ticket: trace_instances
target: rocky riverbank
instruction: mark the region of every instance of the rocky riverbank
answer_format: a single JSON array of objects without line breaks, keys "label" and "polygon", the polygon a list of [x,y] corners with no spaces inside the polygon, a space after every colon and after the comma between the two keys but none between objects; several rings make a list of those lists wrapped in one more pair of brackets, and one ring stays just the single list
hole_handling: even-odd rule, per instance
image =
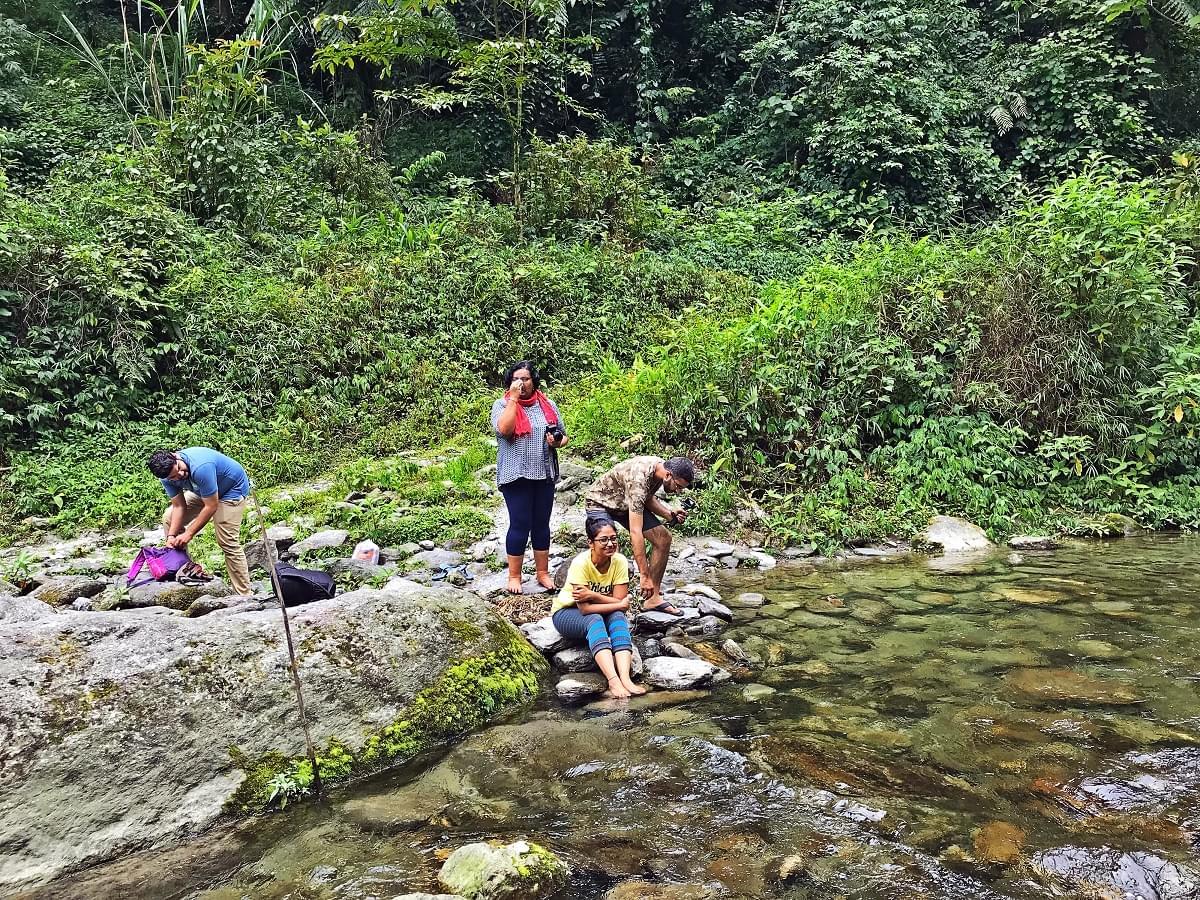
[{"label": "rocky riverbank", "polygon": [[[162,532],[134,530],[43,541],[0,553],[0,670],[12,699],[0,713],[0,885],[32,882],[202,828],[228,811],[260,809],[304,792],[305,767],[277,611],[265,579],[266,547],[253,541],[247,551],[259,579],[255,598],[234,598],[220,578],[202,587],[157,582],[128,588],[123,575],[138,545],[160,543]],[[267,534],[277,556],[334,573],[344,591],[337,598],[294,610],[297,649],[324,773],[337,779],[378,769],[482,723],[490,713],[534,695],[544,656],[558,672],[554,693],[565,703],[591,702],[605,689],[584,649],[567,645],[548,620],[550,600],[529,576],[519,598],[506,594],[502,540],[505,510],[497,504],[485,508],[493,527],[477,541],[429,540],[382,548],[378,565],[350,558],[359,535],[346,528],[315,528],[301,515],[275,520]],[[754,672],[775,663],[770,648],[741,646],[721,635],[728,626],[752,619],[769,599],[753,592],[724,597],[710,582],[729,570],[819,566],[824,561],[810,545],[778,548],[703,536],[677,538],[664,585],[666,597],[684,611],[680,618],[652,612],[635,613],[636,674],[660,692],[705,689],[737,677],[750,703],[775,690],[753,681]],[[844,550],[841,557],[870,558],[943,550],[955,560],[996,551],[983,532],[968,523],[938,516],[917,540]],[[594,472],[567,464],[553,520],[552,566],[557,570],[585,545],[578,494]],[[276,504],[330,488],[319,483],[276,492]],[[1031,535],[1010,542],[1020,551],[1051,548],[1052,538]],[[370,493],[337,501],[350,510],[373,502]],[[437,699],[437,714],[421,703]],[[475,473],[482,486],[490,473]]]}]

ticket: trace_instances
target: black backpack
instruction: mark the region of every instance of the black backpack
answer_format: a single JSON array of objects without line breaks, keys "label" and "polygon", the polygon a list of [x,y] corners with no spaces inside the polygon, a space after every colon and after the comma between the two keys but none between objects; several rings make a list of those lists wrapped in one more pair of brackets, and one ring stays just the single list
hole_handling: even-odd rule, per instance
[{"label": "black backpack", "polygon": [[336,586],[332,577],[324,571],[300,569],[280,562],[276,567],[276,572],[282,592],[285,606],[290,607],[333,597],[336,592]]}]

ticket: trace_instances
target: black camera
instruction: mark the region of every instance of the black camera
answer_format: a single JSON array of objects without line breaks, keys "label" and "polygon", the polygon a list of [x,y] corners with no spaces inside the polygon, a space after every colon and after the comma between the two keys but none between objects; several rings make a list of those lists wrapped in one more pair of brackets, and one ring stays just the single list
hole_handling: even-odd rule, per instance
[{"label": "black camera", "polygon": [[548,424],[546,426],[546,433],[554,437],[556,443],[561,442],[565,436],[565,430],[561,423]]},{"label": "black camera", "polygon": [[678,504],[684,509],[689,511],[694,510],[697,506],[696,500],[691,497],[681,497]]}]

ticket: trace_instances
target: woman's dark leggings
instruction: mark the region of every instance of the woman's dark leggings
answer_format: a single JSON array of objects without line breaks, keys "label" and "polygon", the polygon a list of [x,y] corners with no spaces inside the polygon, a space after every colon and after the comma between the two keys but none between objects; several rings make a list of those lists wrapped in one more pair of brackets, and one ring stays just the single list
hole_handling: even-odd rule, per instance
[{"label": "woman's dark leggings", "polygon": [[577,607],[571,606],[559,610],[553,614],[552,620],[555,627],[562,636],[579,641],[586,640],[593,657],[601,650],[610,650],[615,653],[623,650],[631,651],[632,645],[628,622],[624,612],[617,611],[602,615],[597,613],[583,614]]},{"label": "woman's dark leggings", "polygon": [[523,556],[527,545],[531,542],[534,550],[548,550],[551,542],[550,520],[555,494],[555,482],[551,479],[534,480],[522,478],[500,486],[500,490],[505,499],[510,522],[506,538],[506,553],[511,556]]}]

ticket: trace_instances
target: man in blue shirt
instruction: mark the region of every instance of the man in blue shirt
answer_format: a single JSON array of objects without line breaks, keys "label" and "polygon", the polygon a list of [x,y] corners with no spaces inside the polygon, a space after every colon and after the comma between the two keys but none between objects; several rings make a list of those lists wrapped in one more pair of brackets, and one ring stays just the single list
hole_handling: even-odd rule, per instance
[{"label": "man in blue shirt", "polygon": [[157,451],[148,460],[149,470],[160,479],[171,502],[164,513],[163,524],[168,546],[184,548],[211,519],[214,525],[216,542],[224,553],[230,584],[238,595],[247,596],[252,593],[246,557],[240,538],[240,529],[250,488],[249,480],[243,467],[231,458],[210,448],[192,447],[177,452]]}]

